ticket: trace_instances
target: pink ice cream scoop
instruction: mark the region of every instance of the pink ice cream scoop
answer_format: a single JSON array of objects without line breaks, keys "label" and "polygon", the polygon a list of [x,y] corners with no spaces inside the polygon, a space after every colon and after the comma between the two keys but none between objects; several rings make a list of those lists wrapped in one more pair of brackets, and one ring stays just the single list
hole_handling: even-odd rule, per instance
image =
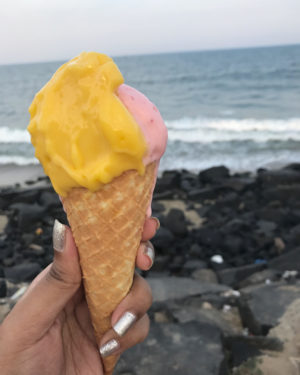
[{"label": "pink ice cream scoop", "polygon": [[148,151],[144,157],[143,162],[147,165],[155,161],[159,162],[166,148],[167,140],[167,129],[161,116],[157,108],[147,97],[137,90],[127,85],[123,84],[118,87],[117,94],[119,98],[134,118],[139,125],[142,131],[147,144]]}]

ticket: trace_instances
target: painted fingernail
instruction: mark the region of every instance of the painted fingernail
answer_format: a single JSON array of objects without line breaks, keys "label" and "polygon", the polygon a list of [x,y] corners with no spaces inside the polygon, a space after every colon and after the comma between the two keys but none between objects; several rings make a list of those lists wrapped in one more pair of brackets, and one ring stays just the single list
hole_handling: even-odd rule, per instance
[{"label": "painted fingernail", "polygon": [[115,352],[119,349],[120,345],[117,340],[113,339],[112,339],[105,344],[100,347],[100,353],[103,358],[107,357],[114,353]]},{"label": "painted fingernail", "polygon": [[113,327],[114,330],[119,336],[123,336],[135,322],[137,318],[136,315],[130,312],[125,312],[121,317],[115,324]]},{"label": "painted fingernail", "polygon": [[65,238],[65,233],[66,229],[65,225],[62,224],[57,220],[56,219],[54,224],[53,231],[53,244],[54,250],[58,251],[59,252],[63,252],[64,248]]},{"label": "painted fingernail", "polygon": [[154,250],[150,245],[149,245],[145,247],[144,253],[149,259],[149,268],[152,267],[152,266],[154,262],[155,255]]},{"label": "painted fingernail", "polygon": [[160,227],[160,222],[158,218],[156,217],[152,217],[152,219],[154,219],[156,223],[156,232]]}]

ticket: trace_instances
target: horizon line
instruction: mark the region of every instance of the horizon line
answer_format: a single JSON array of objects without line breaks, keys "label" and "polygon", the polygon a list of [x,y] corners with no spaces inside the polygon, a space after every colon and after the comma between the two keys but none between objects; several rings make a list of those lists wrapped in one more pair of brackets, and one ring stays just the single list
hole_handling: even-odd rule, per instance
[{"label": "horizon line", "polygon": [[[178,50],[163,52],[138,53],[131,53],[119,55],[111,55],[112,58],[134,57],[145,56],[154,56],[159,55],[178,54],[190,53],[205,52],[229,51],[239,50],[254,49],[285,47],[300,46],[300,42],[296,43],[281,44],[267,45],[249,46],[233,47],[211,48],[192,50],[184,50],[178,51]],[[28,65],[33,64],[40,64],[53,63],[57,62],[60,63],[64,61],[67,61],[73,57],[69,57],[71,58],[64,59],[46,60],[22,62],[6,63],[0,63],[0,67],[3,66]]]}]

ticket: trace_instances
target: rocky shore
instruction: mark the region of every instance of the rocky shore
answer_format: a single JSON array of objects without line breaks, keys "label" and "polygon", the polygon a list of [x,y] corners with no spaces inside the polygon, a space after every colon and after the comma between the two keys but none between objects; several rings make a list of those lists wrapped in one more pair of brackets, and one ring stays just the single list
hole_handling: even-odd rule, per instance
[{"label": "rocky shore", "polygon": [[[130,350],[123,355],[116,369],[116,375],[184,374],[221,375],[300,374],[300,164],[295,163],[279,170],[258,170],[256,175],[245,173],[231,175],[225,166],[211,168],[196,174],[189,171],[167,171],[158,179],[153,201],[153,214],[160,219],[161,227],[153,241],[156,251],[156,261],[150,272],[144,274],[153,289],[154,302],[150,312],[152,323],[150,334],[144,343]],[[55,217],[62,222],[68,223],[59,201],[45,176],[19,185],[0,189],[0,322],[24,292],[28,284],[52,259],[52,229]]]}]

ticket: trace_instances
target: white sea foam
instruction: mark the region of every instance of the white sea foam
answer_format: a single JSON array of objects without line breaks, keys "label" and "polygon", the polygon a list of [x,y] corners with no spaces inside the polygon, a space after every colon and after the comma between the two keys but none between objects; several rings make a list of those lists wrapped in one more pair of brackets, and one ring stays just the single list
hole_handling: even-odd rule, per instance
[{"label": "white sea foam", "polygon": [[14,155],[7,156],[1,155],[0,156],[0,164],[13,164],[22,165],[37,164],[40,162],[35,158],[29,157],[25,157]]},{"label": "white sea foam", "polygon": [[11,129],[7,127],[0,127],[0,143],[30,143],[30,136],[27,130],[25,129]]},{"label": "white sea foam", "polygon": [[283,120],[273,119],[219,119],[197,118],[193,119],[189,118],[183,118],[178,120],[168,121],[167,124],[169,131],[169,139],[174,141],[179,140],[185,142],[193,142],[204,143],[238,141],[251,140],[257,142],[266,142],[270,140],[274,140],[285,141],[291,139],[296,140],[300,140],[300,118],[292,118]]}]

